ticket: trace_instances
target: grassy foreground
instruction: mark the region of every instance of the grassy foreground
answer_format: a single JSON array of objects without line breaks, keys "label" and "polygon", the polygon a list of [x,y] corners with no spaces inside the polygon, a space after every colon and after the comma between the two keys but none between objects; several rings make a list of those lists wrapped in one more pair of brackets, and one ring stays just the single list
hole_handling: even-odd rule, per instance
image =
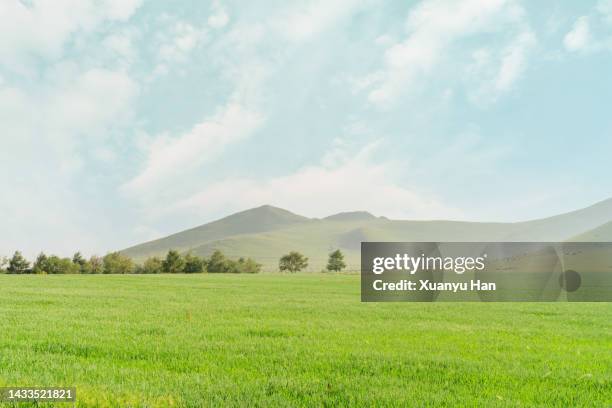
[{"label": "grassy foreground", "polygon": [[427,303],[363,304],[359,302],[359,276],[314,274],[280,275],[205,275],[59,276],[0,276],[0,386],[77,386],[78,406],[298,406],[302,405],[353,406],[612,406],[612,304]]}]

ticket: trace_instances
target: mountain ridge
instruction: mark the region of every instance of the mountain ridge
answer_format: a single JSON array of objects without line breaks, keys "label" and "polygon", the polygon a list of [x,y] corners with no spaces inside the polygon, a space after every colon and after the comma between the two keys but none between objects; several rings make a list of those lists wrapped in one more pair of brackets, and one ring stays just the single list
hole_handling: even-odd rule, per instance
[{"label": "mountain ridge", "polygon": [[[343,212],[319,219],[306,217],[272,205],[265,205],[238,212],[205,224],[125,249],[120,251],[140,262],[150,256],[163,256],[170,248],[207,257],[217,248],[231,257],[249,256],[262,263],[267,270],[275,269],[280,256],[292,250],[300,251],[310,258],[310,270],[319,270],[324,267],[328,253],[336,248],[344,251],[349,268],[358,269],[360,241],[552,241],[581,240],[583,235],[612,221],[612,198],[584,208],[540,219],[510,223],[436,220],[427,221],[411,220],[396,220],[378,217],[364,211]],[[609,233],[612,241],[612,228],[596,231],[599,235]]]},{"label": "mountain ridge", "polygon": [[342,212],[331,215],[323,218],[324,220],[339,221],[365,220],[368,219],[375,219],[376,217],[370,213],[366,211],[350,211],[346,212]]}]

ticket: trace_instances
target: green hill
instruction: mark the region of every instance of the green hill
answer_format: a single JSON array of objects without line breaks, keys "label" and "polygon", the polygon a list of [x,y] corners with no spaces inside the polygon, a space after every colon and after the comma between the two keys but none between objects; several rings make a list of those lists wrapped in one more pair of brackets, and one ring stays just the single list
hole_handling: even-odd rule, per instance
[{"label": "green hill", "polygon": [[[358,211],[337,214],[321,219],[307,218],[273,206],[264,206],[240,212],[204,225],[126,249],[122,252],[140,262],[150,256],[163,256],[170,248],[207,257],[217,248],[232,258],[243,256],[253,257],[268,270],[275,270],[280,256],[292,250],[300,251],[310,258],[309,270],[318,271],[325,266],[328,252],[339,247],[345,254],[349,269],[358,270],[360,243],[364,241],[553,241],[576,240],[609,240],[612,236],[612,226],[603,225],[612,221],[612,198],[577,211],[542,219],[513,223],[442,221],[438,220],[426,221],[393,220]],[[583,238],[599,230],[600,225],[602,230],[588,239]]]},{"label": "green hill", "polygon": [[605,224],[581,234],[576,236],[571,239],[571,241],[584,242],[612,242],[612,221]]},{"label": "green hill", "polygon": [[137,260],[167,252],[169,248],[185,251],[208,242],[213,242],[229,237],[245,234],[254,234],[276,230],[290,225],[309,221],[309,219],[279,208],[268,206],[263,206],[234,214],[213,222],[129,248],[121,251]]},{"label": "green hill", "polygon": [[519,223],[519,228],[518,232],[509,236],[509,240],[516,241],[557,241],[570,240],[575,236],[603,225],[604,224],[612,221],[612,198],[593,205],[586,208],[547,218]]}]

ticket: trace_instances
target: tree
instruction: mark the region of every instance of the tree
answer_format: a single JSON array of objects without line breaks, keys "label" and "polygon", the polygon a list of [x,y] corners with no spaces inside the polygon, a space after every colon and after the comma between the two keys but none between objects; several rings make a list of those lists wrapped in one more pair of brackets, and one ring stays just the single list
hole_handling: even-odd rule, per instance
[{"label": "tree", "polygon": [[327,267],[328,271],[338,272],[345,268],[346,266],[343,253],[339,250],[336,250],[329,254],[329,257]]},{"label": "tree", "polygon": [[86,262],[86,260],[85,260],[80,252],[76,252],[73,256],[72,261],[74,263],[80,265],[78,266],[83,266]]},{"label": "tree", "polygon": [[308,266],[308,258],[296,251],[291,251],[290,253],[280,258],[279,265],[279,271],[288,271],[294,273],[300,271]]},{"label": "tree", "polygon": [[151,257],[153,258],[148,258],[144,263],[141,270],[141,273],[146,274],[158,274],[162,272],[162,262],[159,258],[155,257]]},{"label": "tree", "polygon": [[207,271],[210,273],[225,273],[229,271],[228,261],[220,250],[215,250],[209,259],[207,265]]},{"label": "tree", "polygon": [[119,252],[114,252],[106,255],[103,259],[103,274],[128,274],[134,272],[134,265],[132,259],[124,255]]},{"label": "tree", "polygon": [[210,273],[260,273],[262,265],[250,258],[241,258],[237,260],[228,259],[221,251],[215,250],[206,263],[206,270]]},{"label": "tree", "polygon": [[185,273],[201,273],[205,271],[206,265],[205,260],[197,256],[192,255],[189,253],[184,257],[185,264],[183,269]]},{"label": "tree", "polygon": [[0,257],[0,273],[6,273],[6,269],[5,269],[9,262],[8,258],[4,257]]},{"label": "tree", "polygon": [[184,270],[185,261],[181,256],[178,251],[174,250],[169,250],[165,259],[162,263],[162,269],[164,273],[182,273]]},{"label": "tree", "polygon": [[16,251],[13,256],[9,261],[7,272],[11,274],[22,274],[32,272],[29,270],[30,264],[22,255],[20,251]]},{"label": "tree", "polygon": [[33,266],[33,273],[38,274],[40,274],[47,273],[48,265],[48,258],[42,251],[37,257]]},{"label": "tree", "polygon": [[94,274],[100,274],[104,273],[104,263],[103,259],[96,255],[92,255],[81,270],[81,273]]},{"label": "tree", "polygon": [[53,255],[47,256],[43,253],[40,253],[35,261],[32,272],[38,274],[71,274],[80,273],[81,269],[79,265],[74,263],[70,258],[63,258]]},{"label": "tree", "polygon": [[44,272],[48,274],[68,274],[79,273],[80,269],[78,265],[74,264],[70,258],[62,258],[52,255],[47,258],[45,265],[45,269]]},{"label": "tree", "polygon": [[80,252],[76,252],[72,257],[72,263],[78,266],[79,268],[79,272],[82,273],[86,273],[87,269],[87,262],[83,256]]},{"label": "tree", "polygon": [[258,263],[251,258],[243,259],[245,258],[240,258],[235,264],[235,273],[257,273],[261,272],[262,265]]}]

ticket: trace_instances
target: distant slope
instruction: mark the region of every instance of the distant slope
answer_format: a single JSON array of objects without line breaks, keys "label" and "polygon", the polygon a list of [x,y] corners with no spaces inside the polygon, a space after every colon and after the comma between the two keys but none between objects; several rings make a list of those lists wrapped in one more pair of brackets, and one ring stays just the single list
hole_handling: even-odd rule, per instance
[{"label": "distant slope", "polygon": [[214,222],[124,250],[123,252],[139,262],[152,255],[162,256],[171,248],[204,256],[210,255],[217,248],[231,257],[249,256],[261,263],[269,270],[276,270],[279,257],[292,250],[300,251],[310,258],[309,270],[321,270],[325,266],[328,252],[338,248],[344,251],[349,268],[356,270],[359,266],[360,242],[365,241],[527,241],[609,240],[612,235],[612,225],[603,225],[612,222],[612,198],[580,210],[543,219],[514,223],[496,223],[449,221],[423,221],[391,220],[364,212],[352,212],[336,214],[322,219],[310,219],[276,207],[264,206],[237,213]]},{"label": "distant slope", "polygon": [[508,236],[509,240],[522,241],[563,241],[612,221],[612,198],[593,205],[586,208],[555,216],[538,220],[518,223],[518,231]]},{"label": "distant slope", "polygon": [[344,212],[332,215],[324,218],[324,220],[333,221],[366,221],[375,219],[376,217],[370,213],[365,211],[355,211],[353,212]]},{"label": "distant slope", "polygon": [[608,222],[608,223],[576,236],[570,239],[570,241],[585,242],[612,242],[612,222]]},{"label": "distant slope", "polygon": [[308,218],[294,214],[286,210],[266,205],[237,213],[213,222],[159,239],[125,249],[123,253],[137,260],[151,256],[163,254],[170,249],[176,249],[185,251],[208,242],[222,239],[241,234],[249,234],[270,231],[290,225],[309,221]]}]

